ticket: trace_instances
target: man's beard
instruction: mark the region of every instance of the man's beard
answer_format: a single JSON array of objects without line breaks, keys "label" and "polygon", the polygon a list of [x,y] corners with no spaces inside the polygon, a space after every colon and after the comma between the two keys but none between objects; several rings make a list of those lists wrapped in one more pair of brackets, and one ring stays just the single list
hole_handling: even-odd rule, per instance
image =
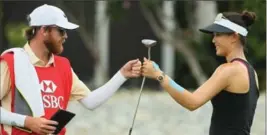
[{"label": "man's beard", "polygon": [[45,40],[44,43],[50,54],[56,54],[57,55],[62,53],[62,50],[60,45],[55,45],[57,44],[50,40]]}]

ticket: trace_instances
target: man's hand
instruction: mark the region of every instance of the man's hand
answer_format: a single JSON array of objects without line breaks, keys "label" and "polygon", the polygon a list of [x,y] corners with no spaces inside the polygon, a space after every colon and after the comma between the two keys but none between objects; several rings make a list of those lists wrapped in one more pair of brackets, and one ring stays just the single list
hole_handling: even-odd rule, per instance
[{"label": "man's hand", "polygon": [[25,127],[29,129],[35,133],[42,135],[44,135],[53,134],[53,133],[56,129],[56,127],[55,127],[58,123],[55,121],[48,120],[44,118],[40,118],[27,116],[25,122]]},{"label": "man's hand", "polygon": [[141,61],[140,63],[139,59],[135,59],[135,60],[128,61],[120,70],[124,77],[127,78],[132,78],[139,77],[141,73]]}]

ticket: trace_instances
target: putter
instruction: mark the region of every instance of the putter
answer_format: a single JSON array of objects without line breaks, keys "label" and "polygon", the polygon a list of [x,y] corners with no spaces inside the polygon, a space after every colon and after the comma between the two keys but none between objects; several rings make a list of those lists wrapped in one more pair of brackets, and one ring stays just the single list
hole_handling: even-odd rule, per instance
[{"label": "putter", "polygon": [[[146,77],[143,77],[143,78],[139,94],[139,96],[137,104],[134,115],[131,127],[129,131],[129,134],[127,135],[131,135],[135,120],[136,116],[140,101],[143,88]],[[151,56],[151,47],[155,46],[157,42],[157,41],[149,39],[144,39],[141,41],[148,49],[148,60],[150,60]]]}]

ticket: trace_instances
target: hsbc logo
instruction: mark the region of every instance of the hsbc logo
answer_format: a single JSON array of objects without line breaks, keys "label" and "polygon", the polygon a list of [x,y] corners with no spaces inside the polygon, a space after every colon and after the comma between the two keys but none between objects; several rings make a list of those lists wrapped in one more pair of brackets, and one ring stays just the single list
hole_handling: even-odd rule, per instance
[{"label": "hsbc logo", "polygon": [[54,93],[57,87],[54,83],[53,81],[49,80],[44,80],[40,83],[41,86],[41,90],[45,93]]},{"label": "hsbc logo", "polygon": [[64,101],[64,97],[62,96],[55,96],[54,94],[50,94],[55,92],[57,88],[56,84],[53,81],[49,80],[43,80],[43,82],[42,80],[40,84],[41,86],[41,91],[45,93],[47,93],[42,96],[44,105],[44,108],[59,108],[63,109]]}]

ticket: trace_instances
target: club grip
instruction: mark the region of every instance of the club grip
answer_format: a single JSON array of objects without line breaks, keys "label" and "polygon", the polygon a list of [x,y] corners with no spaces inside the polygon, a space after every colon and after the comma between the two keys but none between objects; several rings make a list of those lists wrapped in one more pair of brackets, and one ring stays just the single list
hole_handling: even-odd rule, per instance
[{"label": "club grip", "polygon": [[129,133],[128,135],[131,135],[132,131],[132,128],[130,128]]}]

